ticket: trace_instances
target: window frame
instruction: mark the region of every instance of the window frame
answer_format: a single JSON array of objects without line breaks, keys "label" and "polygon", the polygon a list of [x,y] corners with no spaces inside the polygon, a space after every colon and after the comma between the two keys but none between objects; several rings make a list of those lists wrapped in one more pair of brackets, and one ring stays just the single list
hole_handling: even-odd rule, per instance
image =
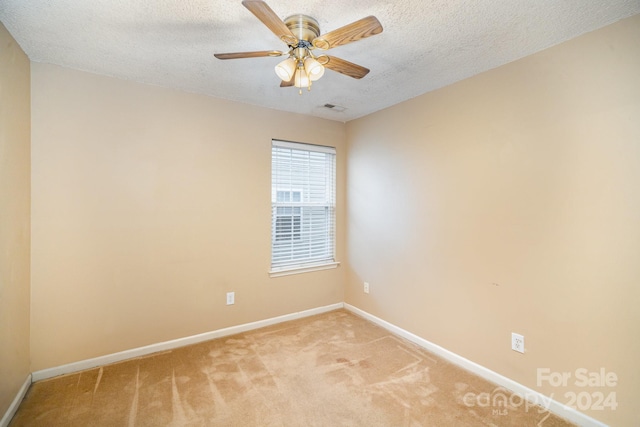
[{"label": "window frame", "polygon": [[[272,207],[271,222],[271,256],[269,273],[270,277],[276,277],[335,268],[340,264],[336,258],[336,224],[337,218],[336,207],[336,171],[337,151],[334,147],[295,142],[276,139],[272,139],[271,150],[272,156],[271,179],[271,203]],[[300,209],[300,232],[302,236],[298,239],[303,241],[306,224],[309,220],[304,215],[311,216],[315,215],[312,210],[322,207],[327,211],[325,215],[326,227],[330,235],[325,242],[326,245],[331,244],[329,257],[315,261],[311,258],[306,260],[302,259],[286,264],[281,261],[274,266],[274,257],[277,235],[276,229],[278,217],[277,210],[284,207],[292,208],[291,214],[281,214],[294,218],[296,209]],[[322,202],[310,202],[312,194],[305,194],[304,185],[310,185],[311,181],[298,183],[291,183],[289,187],[279,187],[276,182],[276,168],[274,162],[276,158],[276,148],[328,154],[333,156],[326,160],[331,161],[330,169],[324,171],[324,178],[332,188],[324,187],[326,200]],[[287,192],[291,193],[290,202],[277,200],[280,192]],[[295,225],[293,219],[291,224],[292,245],[295,240]],[[300,200],[293,203],[294,193],[300,193]],[[307,238],[314,237],[310,230],[306,230],[309,234]],[[292,249],[291,253],[295,255],[295,249]],[[321,225],[318,230],[323,230]],[[308,200],[304,201],[306,195]]]}]

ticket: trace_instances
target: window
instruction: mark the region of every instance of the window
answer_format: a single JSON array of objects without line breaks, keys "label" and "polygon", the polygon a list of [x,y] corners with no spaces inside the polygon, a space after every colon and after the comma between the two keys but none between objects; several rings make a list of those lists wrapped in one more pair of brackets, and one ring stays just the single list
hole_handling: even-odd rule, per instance
[{"label": "window", "polygon": [[272,140],[272,243],[271,276],[336,267],[335,260],[335,148],[274,140]]},{"label": "window", "polygon": [[[301,240],[301,207],[283,206],[276,206],[276,222],[275,227],[276,231],[275,236],[276,241],[284,242],[294,240]],[[277,200],[281,203],[285,201]]]}]

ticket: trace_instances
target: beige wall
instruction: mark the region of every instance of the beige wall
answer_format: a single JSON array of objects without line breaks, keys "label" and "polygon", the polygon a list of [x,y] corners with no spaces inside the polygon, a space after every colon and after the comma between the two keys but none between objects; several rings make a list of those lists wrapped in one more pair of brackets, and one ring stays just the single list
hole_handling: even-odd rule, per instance
[{"label": "beige wall", "polygon": [[[268,273],[270,262],[270,183],[272,138],[336,146],[338,153],[338,200],[344,201],[345,126],[341,123],[290,114],[37,63],[32,66],[32,201],[32,371],[191,335],[343,301],[345,268],[270,279]],[[344,262],[344,208],[338,212],[338,259]],[[225,293],[235,291],[236,305],[225,306]]]},{"label": "beige wall", "polygon": [[30,372],[29,355],[29,337],[30,225],[30,64],[28,58],[0,22],[0,419],[6,411]]},{"label": "beige wall", "polygon": [[[591,416],[616,426],[640,426],[638,403],[640,388],[640,183],[640,15],[518,61],[347,124],[348,257],[350,266],[345,301],[566,404],[565,391],[617,393],[618,410],[584,411]],[[618,375],[617,387],[583,388],[575,386],[577,368],[597,371],[602,367]],[[567,388],[537,385],[536,368],[572,373]],[[523,355],[510,350],[510,332],[524,334],[527,352]],[[370,281],[370,295],[364,295],[362,281]]]}]

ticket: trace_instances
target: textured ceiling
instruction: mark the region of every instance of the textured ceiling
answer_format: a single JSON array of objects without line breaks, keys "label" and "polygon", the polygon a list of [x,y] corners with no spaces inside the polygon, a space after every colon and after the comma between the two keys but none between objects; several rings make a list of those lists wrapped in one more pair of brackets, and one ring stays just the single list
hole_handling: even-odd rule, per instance
[{"label": "textured ceiling", "polygon": [[[32,61],[49,63],[116,77],[189,91],[266,107],[343,121],[354,119],[509,62],[640,12],[640,0],[361,0],[337,1],[268,0],[268,4],[281,19],[301,12],[319,20],[322,34],[369,15],[377,16],[385,30],[381,34],[330,50],[330,54],[369,68],[371,72],[359,81],[328,70],[310,91],[299,95],[296,88],[281,88],[273,68],[282,58],[255,58],[220,61],[212,53],[266,50],[286,50],[286,46],[237,0],[0,0],[0,19]],[[328,103],[346,107],[342,113],[322,106]]]}]

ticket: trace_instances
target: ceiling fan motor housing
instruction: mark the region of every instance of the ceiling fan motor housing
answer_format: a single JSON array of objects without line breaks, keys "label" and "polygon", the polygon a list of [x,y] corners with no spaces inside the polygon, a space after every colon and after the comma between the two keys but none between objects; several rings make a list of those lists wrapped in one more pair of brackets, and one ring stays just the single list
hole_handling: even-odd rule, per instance
[{"label": "ceiling fan motor housing", "polygon": [[320,30],[318,22],[313,18],[309,16],[301,14],[298,14],[287,17],[284,21],[285,24],[296,37],[301,41],[307,41],[310,45],[312,41],[320,35]]}]

